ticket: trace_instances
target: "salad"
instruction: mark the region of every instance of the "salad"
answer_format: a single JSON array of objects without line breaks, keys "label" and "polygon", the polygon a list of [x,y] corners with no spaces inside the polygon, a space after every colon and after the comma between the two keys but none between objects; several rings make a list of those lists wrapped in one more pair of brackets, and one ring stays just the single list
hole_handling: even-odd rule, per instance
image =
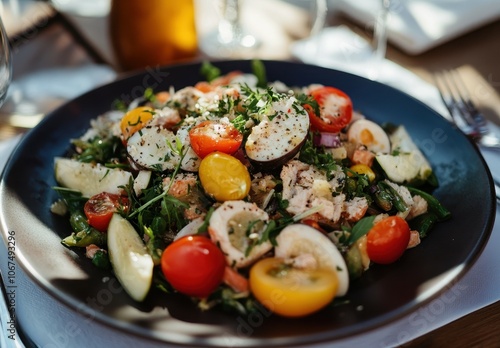
[{"label": "salad", "polygon": [[61,241],[65,246],[82,250],[95,266],[112,270],[130,297],[141,302],[157,288],[166,294],[179,293],[191,297],[202,311],[217,307],[246,314],[262,305],[277,315],[301,318],[345,299],[350,285],[374,264],[386,265],[397,262],[409,248],[417,247],[436,223],[448,219],[450,214],[431,193],[438,184],[428,161],[402,125],[379,125],[357,111],[348,95],[336,87],[316,84],[307,86],[288,86],[279,81],[267,82],[262,62],[252,61],[253,73],[232,72],[222,75],[210,62],[201,65],[205,80],[178,90],[158,91],[146,90],[144,96],[127,105],[117,100],[116,108],[92,120],[90,127],[80,138],[71,140],[69,156],[55,158],[55,175],[60,198],[51,208],[54,213],[68,216],[73,232]]}]

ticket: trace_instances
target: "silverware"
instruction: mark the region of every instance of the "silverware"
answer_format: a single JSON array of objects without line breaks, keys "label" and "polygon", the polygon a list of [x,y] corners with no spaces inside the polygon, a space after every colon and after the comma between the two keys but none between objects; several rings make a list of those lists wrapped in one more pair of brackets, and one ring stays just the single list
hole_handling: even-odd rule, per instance
[{"label": "silverware", "polygon": [[[454,70],[447,70],[433,75],[435,84],[440,94],[441,98],[450,114],[452,122],[481,148],[500,150],[500,138],[489,127],[488,122],[472,101],[469,93],[458,71]],[[497,200],[500,204],[500,179],[493,176]]]},{"label": "silverware", "polygon": [[439,91],[442,99],[451,116],[452,120],[459,128],[463,132],[473,140],[480,146],[491,148],[496,148],[500,149],[500,139],[496,134],[492,132],[484,115],[480,112],[472,101],[469,93],[458,71],[454,70],[447,70],[433,75],[435,84]]}]

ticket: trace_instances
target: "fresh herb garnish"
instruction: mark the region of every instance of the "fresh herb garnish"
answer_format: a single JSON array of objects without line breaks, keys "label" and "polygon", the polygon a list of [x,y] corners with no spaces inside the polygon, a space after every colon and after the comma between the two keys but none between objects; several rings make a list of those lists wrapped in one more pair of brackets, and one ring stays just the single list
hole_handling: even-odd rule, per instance
[{"label": "fresh herb garnish", "polygon": [[373,227],[374,221],[376,216],[367,216],[358,221],[353,227],[347,242],[347,245],[350,245],[354,243],[360,238],[368,233],[369,230]]},{"label": "fresh herb garnish", "polygon": [[96,137],[87,141],[79,139],[72,140],[72,143],[75,147],[77,152],[74,158],[81,162],[92,163],[97,163],[115,165],[126,161],[126,150],[120,138],[116,137],[104,138]]},{"label": "fresh herb garnish", "polygon": [[313,141],[314,137],[314,133],[310,132],[307,138],[305,143],[300,151],[299,156],[299,160],[303,162],[313,166],[325,172],[328,180],[332,179],[335,171],[339,168],[339,165],[330,153],[324,151],[324,148],[315,146]]},{"label": "fresh herb garnish", "polygon": [[257,86],[262,88],[266,88],[267,84],[267,79],[265,66],[261,60],[255,59],[251,61],[252,70],[253,74],[257,77]]},{"label": "fresh herb garnish", "polygon": [[221,73],[219,68],[218,68],[209,62],[208,61],[204,61],[201,66],[200,71],[201,75],[203,75],[208,83],[219,77]]}]

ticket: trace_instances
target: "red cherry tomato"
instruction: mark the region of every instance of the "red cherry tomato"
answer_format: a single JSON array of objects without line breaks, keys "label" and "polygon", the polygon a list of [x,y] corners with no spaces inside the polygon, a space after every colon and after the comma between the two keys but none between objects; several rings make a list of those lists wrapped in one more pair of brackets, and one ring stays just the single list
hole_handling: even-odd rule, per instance
[{"label": "red cherry tomato", "polygon": [[311,124],[311,129],[316,131],[325,132],[338,133],[349,124],[352,118],[352,110],[353,108],[351,99],[342,91],[336,88],[325,86],[313,90],[309,93],[317,102],[319,105],[319,115],[317,115],[312,107],[306,104],[304,107],[307,111],[309,115]]},{"label": "red cherry tomato", "polygon": [[222,152],[231,155],[235,153],[239,149],[243,139],[243,135],[230,123],[224,123],[208,120],[210,121],[205,121],[192,128],[189,133],[190,141],[192,147],[195,152],[200,158],[204,158],[209,154],[216,151]]},{"label": "red cherry tomato", "polygon": [[117,194],[102,192],[91,197],[84,205],[84,212],[87,218],[89,225],[102,232],[106,232],[108,226],[113,214],[121,209],[127,211],[129,207],[129,202],[128,198]]},{"label": "red cherry tomato", "polygon": [[218,287],[222,280],[226,266],[225,258],[221,250],[207,237],[194,235],[190,235],[181,238],[169,245],[164,251],[161,258],[161,266],[163,274],[169,283],[178,291],[182,293],[193,297],[204,298],[208,296]]},{"label": "red cherry tomato", "polygon": [[410,238],[410,229],[408,223],[403,218],[396,216],[390,216],[380,221],[373,226],[367,234],[367,254],[371,261],[381,264],[388,264],[394,262],[402,256],[408,245]]}]

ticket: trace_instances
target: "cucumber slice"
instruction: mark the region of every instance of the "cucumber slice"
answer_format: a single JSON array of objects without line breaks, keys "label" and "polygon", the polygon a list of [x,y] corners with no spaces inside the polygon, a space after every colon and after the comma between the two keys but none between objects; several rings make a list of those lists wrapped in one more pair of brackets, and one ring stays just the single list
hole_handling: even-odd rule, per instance
[{"label": "cucumber slice", "polygon": [[410,183],[423,181],[427,180],[432,173],[432,169],[424,154],[420,150],[409,135],[404,126],[399,126],[390,136],[392,154],[398,151],[398,155],[382,154],[376,156],[376,160],[387,176],[392,181],[398,183]]},{"label": "cucumber slice", "polygon": [[130,222],[115,212],[110,222],[107,233],[107,240],[109,256],[114,272],[119,281],[125,290],[135,301],[143,301],[150,289],[152,283],[154,262],[143,242]]},{"label": "cucumber slice", "polygon": [[415,152],[411,152],[409,153],[402,153],[398,155],[377,155],[376,158],[377,162],[390,180],[396,183],[407,183],[419,181],[425,181],[432,173],[432,169],[421,153]]},{"label": "cucumber slice", "polygon": [[105,192],[118,194],[122,192],[121,186],[127,185],[132,177],[132,173],[116,168],[108,168],[98,164],[85,163],[70,159],[57,157],[55,160],[55,178],[59,185],[75,190],[80,191],[84,197],[90,197],[101,192]]}]

